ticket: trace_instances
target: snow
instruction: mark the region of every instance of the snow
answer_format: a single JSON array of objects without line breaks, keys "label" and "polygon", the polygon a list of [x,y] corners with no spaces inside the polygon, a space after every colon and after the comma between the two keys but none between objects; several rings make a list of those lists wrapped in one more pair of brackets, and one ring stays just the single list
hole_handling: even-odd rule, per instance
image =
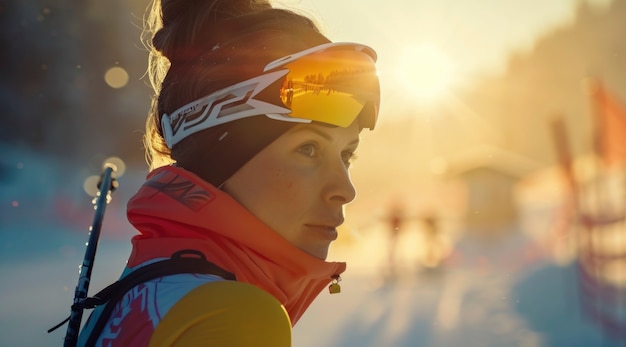
[{"label": "snow", "polygon": [[[333,247],[332,258],[348,260],[348,270],[342,278],[340,294],[322,293],[293,330],[293,345],[299,347],[367,346],[486,347],[516,346],[523,347],[609,347],[626,346],[626,340],[613,338],[582,310],[575,262],[556,263],[549,257],[538,253],[532,238],[517,233],[486,248],[471,238],[455,239],[455,257],[437,269],[426,270],[411,251],[412,239],[402,239],[398,264],[403,264],[390,272],[386,253],[388,242],[384,228],[374,228],[361,238]],[[45,331],[68,316],[93,209],[89,197],[82,193],[82,180],[93,173],[30,152],[5,147],[0,149],[0,313],[0,346],[61,346],[66,326],[49,334]],[[123,221],[125,201],[133,194],[144,177],[141,169],[131,170],[120,180],[120,187],[107,211],[89,292],[100,289],[118,277],[130,250],[128,239],[133,234]],[[623,321],[626,313],[623,305],[620,312]]]}]

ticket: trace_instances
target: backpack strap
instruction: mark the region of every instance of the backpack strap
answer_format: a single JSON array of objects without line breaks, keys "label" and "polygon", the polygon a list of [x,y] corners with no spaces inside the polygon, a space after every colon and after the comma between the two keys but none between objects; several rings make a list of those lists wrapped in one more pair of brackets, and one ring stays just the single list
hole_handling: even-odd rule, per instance
[{"label": "backpack strap", "polygon": [[103,289],[92,297],[88,297],[76,305],[83,309],[88,309],[103,305],[102,311],[94,325],[85,345],[86,346],[93,346],[96,342],[109,319],[116,305],[129,290],[138,285],[153,279],[165,276],[184,273],[209,274],[216,275],[227,280],[236,280],[236,276],[233,274],[206,260],[204,254],[196,250],[182,250],[173,254],[171,258],[146,265],[133,271],[119,280]]}]

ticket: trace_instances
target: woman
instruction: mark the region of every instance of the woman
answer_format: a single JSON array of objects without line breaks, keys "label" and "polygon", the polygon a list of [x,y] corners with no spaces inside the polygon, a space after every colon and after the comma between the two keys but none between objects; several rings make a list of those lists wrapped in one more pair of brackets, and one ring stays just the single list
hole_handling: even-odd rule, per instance
[{"label": "woman", "polygon": [[[128,219],[141,233],[132,239],[133,249],[121,279],[140,278],[123,290],[116,288],[118,298],[109,300],[108,309],[96,308],[80,336],[79,345],[115,346],[291,346],[291,329],[314,299],[329,283],[331,292],[338,292],[339,275],[345,270],[345,263],[325,261],[328,249],[344,219],[342,207],[356,197],[348,170],[363,128],[373,129],[378,111],[379,94],[374,51],[361,44],[329,42],[307,18],[285,10],[274,9],[267,1],[217,0],[155,0],[152,10],[152,45],[150,72],[156,95],[147,124],[146,145],[152,172],[128,205]],[[167,263],[168,271],[144,275],[151,266]],[[202,271],[180,265],[187,260],[203,263]]]}]

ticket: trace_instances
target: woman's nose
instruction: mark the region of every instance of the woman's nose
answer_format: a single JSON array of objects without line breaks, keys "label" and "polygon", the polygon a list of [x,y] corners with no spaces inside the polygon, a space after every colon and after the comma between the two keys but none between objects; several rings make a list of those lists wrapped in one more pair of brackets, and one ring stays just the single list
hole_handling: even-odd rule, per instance
[{"label": "woman's nose", "polygon": [[342,160],[341,165],[333,165],[327,177],[326,187],[324,193],[326,200],[332,203],[346,204],[352,201],[356,196],[356,190],[351,180],[349,171]]}]

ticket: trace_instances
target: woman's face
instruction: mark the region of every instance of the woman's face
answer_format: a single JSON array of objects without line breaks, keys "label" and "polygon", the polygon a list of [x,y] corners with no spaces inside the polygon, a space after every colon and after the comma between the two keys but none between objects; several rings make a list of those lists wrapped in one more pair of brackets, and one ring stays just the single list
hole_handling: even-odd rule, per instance
[{"label": "woman's face", "polygon": [[262,221],[294,245],[310,255],[323,259],[327,257],[329,246],[337,237],[337,227],[344,222],[343,206],[355,198],[356,193],[349,176],[349,166],[359,142],[359,126],[355,123],[347,128],[325,126],[317,124],[299,124],[284,134],[260,152],[226,181],[222,188]]}]

